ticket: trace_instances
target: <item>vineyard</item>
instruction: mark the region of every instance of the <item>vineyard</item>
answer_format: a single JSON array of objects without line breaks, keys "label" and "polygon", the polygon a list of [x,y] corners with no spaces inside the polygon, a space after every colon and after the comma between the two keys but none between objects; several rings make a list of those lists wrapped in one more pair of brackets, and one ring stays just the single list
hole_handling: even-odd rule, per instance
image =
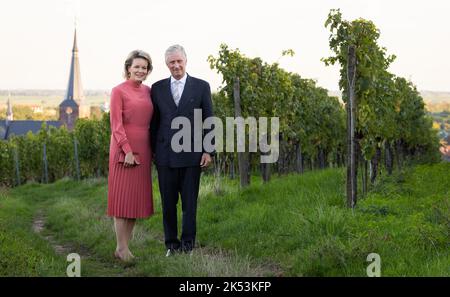
[{"label": "vineyard", "polygon": [[30,132],[24,136],[14,136],[8,141],[0,141],[0,164],[1,168],[0,177],[0,185],[7,186],[15,186],[34,181],[45,183],[52,182],[65,177],[72,177],[79,180],[83,178],[107,176],[110,134],[109,121],[109,114],[105,113],[101,120],[93,120],[79,119],[74,130],[69,132],[65,127],[58,128],[43,126],[37,135]]},{"label": "vineyard", "polygon": [[[222,75],[224,84],[218,92],[213,94],[215,115],[224,121],[228,117],[278,117],[280,124],[280,138],[279,159],[275,164],[259,164],[260,153],[219,153],[215,161],[215,174],[219,176],[239,177],[241,186],[249,186],[251,174],[260,174],[265,182],[269,181],[272,173],[285,174],[293,172],[301,173],[308,170],[348,166],[347,186],[349,193],[358,193],[356,178],[361,177],[363,194],[367,193],[381,171],[391,175],[395,167],[400,170],[407,162],[434,162],[439,160],[439,141],[432,127],[432,119],[426,114],[423,100],[413,83],[388,71],[389,65],[395,60],[395,56],[386,54],[387,50],[378,44],[380,33],[373,22],[362,19],[351,21],[343,20],[339,10],[331,10],[325,25],[330,30],[329,45],[335,55],[321,60],[327,65],[340,64],[340,78],[339,86],[342,93],[343,103],[336,97],[329,96],[327,90],[317,85],[315,81],[281,69],[277,63],[269,64],[258,58],[247,57],[238,50],[222,44],[217,56],[208,56],[210,67]],[[74,131],[44,127],[37,135],[20,136],[0,143],[0,184],[6,186],[20,185],[28,181],[51,182],[66,176],[77,178],[107,176],[110,129],[108,113],[100,120],[79,120]],[[291,56],[295,54],[293,50],[284,50],[282,56]],[[356,202],[356,195],[349,198],[349,206]]]},{"label": "vineyard", "polygon": [[[280,117],[280,158],[275,168],[279,174],[291,172],[303,173],[305,169],[322,169],[326,167],[347,165],[349,169],[347,180],[348,190],[354,193],[349,202],[351,208],[356,202],[357,184],[356,180],[359,173],[362,180],[362,193],[366,193],[382,170],[391,175],[395,166],[400,170],[405,163],[414,160],[420,162],[434,162],[439,160],[438,150],[439,141],[432,127],[432,119],[426,115],[423,99],[412,82],[388,72],[388,67],[395,60],[395,56],[388,56],[385,49],[378,44],[380,32],[371,21],[360,19],[350,22],[343,19],[339,10],[331,10],[325,25],[330,31],[329,45],[335,55],[322,60],[327,65],[337,64],[341,66],[339,87],[343,94],[344,106],[336,98],[328,96],[328,91],[320,87],[311,79],[303,78],[298,74],[286,72],[276,64],[268,64],[257,58],[250,58],[222,44],[218,56],[209,56],[210,67],[223,75],[224,86],[215,97],[216,114],[223,119],[230,116]],[[242,187],[248,185],[250,172],[259,170],[265,182],[270,179],[271,166],[265,165],[258,168],[258,158],[251,153],[230,154],[226,152],[217,158],[218,170],[234,176],[237,158]],[[293,50],[285,50],[282,55],[294,55]]]},{"label": "vineyard", "polygon": [[[39,133],[16,136],[0,144],[0,275],[64,276],[67,252],[79,251],[83,259],[83,275],[164,276],[366,276],[366,255],[376,252],[383,256],[383,276],[448,276],[449,217],[448,174],[450,162],[441,162],[438,135],[426,110],[424,101],[413,82],[389,72],[389,67],[396,59],[379,42],[380,32],[373,22],[364,19],[344,20],[339,10],[331,10],[324,25],[329,31],[329,46],[333,55],[322,59],[325,66],[338,65],[340,70],[339,87],[343,100],[332,96],[314,80],[282,69],[278,63],[269,63],[222,44],[217,53],[208,57],[209,67],[223,77],[222,87],[212,95],[214,115],[224,122],[230,117],[279,118],[279,159],[274,163],[259,163],[263,152],[237,152],[219,151],[213,160],[214,165],[203,174],[199,197],[199,250],[192,258],[182,255],[174,259],[161,257],[164,246],[161,208],[156,173],[153,177],[155,216],[147,220],[138,220],[132,244],[140,261],[131,268],[113,262],[111,254],[115,243],[111,220],[105,214],[110,139],[111,135],[109,112],[98,119],[78,119],[73,130],[43,126]],[[281,54],[287,59],[296,53],[288,48]],[[438,118],[443,122],[448,119],[448,112]],[[244,130],[247,140],[250,135],[250,126]]]}]

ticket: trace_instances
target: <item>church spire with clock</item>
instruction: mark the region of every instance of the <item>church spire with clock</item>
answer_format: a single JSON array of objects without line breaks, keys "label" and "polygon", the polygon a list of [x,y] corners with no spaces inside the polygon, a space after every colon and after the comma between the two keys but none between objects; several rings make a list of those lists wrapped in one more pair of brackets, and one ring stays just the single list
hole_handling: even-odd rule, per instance
[{"label": "church spire with clock", "polygon": [[70,131],[74,128],[76,120],[79,118],[88,118],[90,114],[90,107],[86,104],[82,86],[77,43],[77,39],[76,28],[74,34],[74,39],[68,85],[64,99],[59,106],[59,120],[64,126],[65,124]]}]

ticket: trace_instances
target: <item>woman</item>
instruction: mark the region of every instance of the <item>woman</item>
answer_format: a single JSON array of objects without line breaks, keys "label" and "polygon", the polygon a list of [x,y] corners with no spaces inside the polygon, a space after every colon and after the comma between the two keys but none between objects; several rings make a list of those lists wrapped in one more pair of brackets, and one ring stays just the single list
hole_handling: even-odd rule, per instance
[{"label": "woman", "polygon": [[148,54],[138,49],[130,53],[125,62],[124,69],[124,74],[126,81],[112,89],[110,107],[111,136],[109,162],[108,191],[108,207],[107,212],[108,216],[114,217],[114,224],[117,242],[117,246],[114,256],[123,261],[128,261],[135,258],[129,249],[128,244],[137,218],[145,218],[151,216],[154,212],[153,208],[151,176],[151,155],[149,127],[153,111],[153,107],[150,96],[150,88],[142,83],[152,71],[152,61]]}]

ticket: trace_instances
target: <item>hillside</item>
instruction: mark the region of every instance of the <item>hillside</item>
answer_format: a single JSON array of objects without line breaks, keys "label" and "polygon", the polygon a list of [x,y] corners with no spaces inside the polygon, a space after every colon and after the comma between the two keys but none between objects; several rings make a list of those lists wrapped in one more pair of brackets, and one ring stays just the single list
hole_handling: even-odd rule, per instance
[{"label": "hillside", "polygon": [[[43,104],[47,107],[53,107],[58,106],[64,96],[65,92],[64,90],[13,90],[11,93],[11,99],[13,104],[22,105],[36,105]],[[450,92],[420,91],[421,94],[424,100],[427,105],[437,105],[450,104]],[[109,100],[109,90],[85,90],[84,94],[86,98],[86,101],[92,105],[99,105],[105,102],[105,100]],[[0,108],[6,108],[6,104],[9,90],[0,90]],[[332,96],[341,97],[341,91],[328,91],[329,95]]]},{"label": "hillside", "polygon": [[[41,105],[44,107],[57,107],[62,101],[65,95],[65,90],[13,90],[9,92],[11,94],[10,98],[13,105],[28,105],[30,106]],[[109,90],[85,90],[84,93],[86,102],[93,106],[97,106],[104,103],[106,99],[109,103]],[[0,109],[6,108],[6,105],[8,97],[8,90],[0,90]]]},{"label": "hillside", "polygon": [[382,263],[381,276],[450,276],[449,232],[450,222],[449,179],[450,162],[415,167],[389,177],[384,176],[375,186],[367,197],[359,201],[354,212],[344,207],[344,169],[331,169],[275,178],[265,185],[255,176],[251,186],[243,191],[238,189],[236,180],[216,180],[211,176],[203,176],[199,202],[198,227],[198,248],[192,257],[181,255],[170,258],[164,258],[164,251],[160,201],[157,184],[154,188],[156,213],[151,219],[138,221],[131,247],[138,259],[134,265],[124,265],[114,261],[112,254],[116,244],[111,219],[105,216],[106,202],[106,185],[104,179],[86,180],[80,183],[66,179],[48,185],[30,184],[9,190],[0,191],[0,276],[64,276],[66,271],[66,255],[72,251],[81,254],[81,276],[308,276],[366,276],[367,256],[371,253],[379,253]]},{"label": "hillside", "polygon": [[422,91],[420,92],[425,102],[434,104],[439,103],[450,103],[450,92],[445,92],[427,91]]}]

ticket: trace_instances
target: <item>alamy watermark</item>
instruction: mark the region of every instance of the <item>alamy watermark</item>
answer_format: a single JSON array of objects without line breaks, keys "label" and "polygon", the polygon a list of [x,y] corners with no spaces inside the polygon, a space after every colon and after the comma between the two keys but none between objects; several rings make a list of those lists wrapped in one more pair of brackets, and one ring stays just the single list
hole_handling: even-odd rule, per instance
[{"label": "alamy watermark", "polygon": [[370,253],[367,257],[366,261],[371,262],[373,263],[369,264],[366,270],[368,278],[369,277],[380,277],[381,275],[381,258],[379,254],[375,253]]},{"label": "alamy watermark", "polygon": [[76,253],[72,253],[67,256],[67,261],[72,263],[67,266],[66,273],[68,277],[80,277],[81,275],[81,262],[80,255]]},{"label": "alamy watermark", "polygon": [[[203,120],[201,109],[194,109],[194,127],[192,127],[189,118],[180,116],[173,119],[171,125],[171,129],[179,129],[173,136],[171,142],[171,147],[174,152],[210,152],[214,151],[219,152],[246,152],[246,132],[248,127],[249,144],[248,142],[248,152],[258,152],[258,148],[261,153],[260,163],[273,163],[277,161],[279,156],[279,117],[270,117],[270,131],[268,130],[269,118],[265,117],[259,117],[258,120],[254,117],[248,117],[244,119],[243,117],[227,117],[225,122],[225,139],[224,136],[224,125],[221,119],[217,117],[209,117]],[[203,129],[210,130],[203,138]],[[235,126],[236,128],[236,146],[235,143]],[[190,145],[193,138],[193,149]]]}]

